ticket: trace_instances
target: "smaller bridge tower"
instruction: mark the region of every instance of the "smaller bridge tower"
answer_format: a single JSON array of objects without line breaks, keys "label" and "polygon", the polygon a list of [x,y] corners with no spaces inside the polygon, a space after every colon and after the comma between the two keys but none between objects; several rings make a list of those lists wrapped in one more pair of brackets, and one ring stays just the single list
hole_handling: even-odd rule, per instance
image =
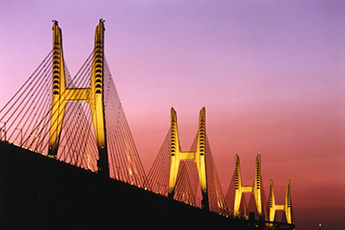
[{"label": "smaller bridge tower", "polygon": [[275,202],[274,187],[273,181],[270,177],[270,185],[269,204],[269,221],[274,221],[276,212],[277,210],[281,210],[284,211],[286,219],[286,222],[289,224],[293,224],[292,214],[291,199],[291,181],[290,177],[287,181],[286,190],[285,200],[285,204],[281,205],[276,204]]},{"label": "smaller bridge tower", "polygon": [[[265,219],[265,214],[263,192],[261,172],[261,154],[258,154],[256,158],[256,165],[254,182],[252,186],[243,186],[242,181],[240,167],[240,160],[238,155],[236,153],[235,158],[235,169],[233,179],[230,185],[228,190],[226,199],[228,203],[228,208],[233,209],[233,216],[238,217],[240,213],[240,209],[243,195],[243,193],[251,193],[254,197],[256,209],[258,215],[260,219]],[[234,203],[229,202],[230,198]]]},{"label": "smaller bridge tower", "polygon": [[181,161],[192,161],[196,164],[203,198],[202,205],[204,209],[209,210],[208,194],[207,187],[206,169],[205,146],[206,142],[205,123],[205,106],[200,111],[199,120],[199,124],[197,136],[197,146],[196,151],[181,151],[180,147],[178,131],[177,126],[177,118],[176,111],[171,107],[171,128],[170,157],[171,161],[170,162],[169,185],[168,184],[169,191],[168,196],[173,198],[180,164]]}]

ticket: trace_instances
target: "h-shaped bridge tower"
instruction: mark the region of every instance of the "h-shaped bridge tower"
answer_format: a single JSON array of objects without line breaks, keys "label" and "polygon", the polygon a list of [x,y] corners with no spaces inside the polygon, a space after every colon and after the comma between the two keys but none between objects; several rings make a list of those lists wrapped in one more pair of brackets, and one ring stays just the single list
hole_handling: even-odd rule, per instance
[{"label": "h-shaped bridge tower", "polygon": [[[265,218],[265,214],[263,192],[261,172],[261,154],[258,154],[256,158],[256,165],[254,182],[252,186],[246,186],[242,185],[242,180],[240,166],[240,161],[239,156],[235,153],[235,169],[232,184],[231,183],[227,195],[228,198],[230,195],[234,197],[229,198],[233,201],[233,204],[228,203],[228,208],[233,209],[233,217],[238,217],[240,213],[241,204],[244,193],[250,193],[254,196],[256,211],[259,217],[263,219]],[[229,191],[233,189],[235,191]]]},{"label": "h-shaped bridge tower", "polygon": [[281,210],[284,211],[286,219],[286,222],[289,224],[293,224],[292,214],[291,199],[291,179],[289,178],[287,182],[286,189],[285,200],[285,204],[281,205],[276,204],[275,201],[274,188],[273,181],[270,177],[270,186],[269,203],[269,207],[268,212],[269,210],[269,221],[273,222],[275,218],[275,215],[277,210]]},{"label": "h-shaped bridge tower", "polygon": [[202,205],[204,209],[209,210],[208,193],[207,188],[206,169],[205,146],[206,142],[205,123],[205,107],[203,107],[200,112],[199,119],[199,125],[197,135],[197,146],[196,151],[181,151],[178,132],[177,125],[177,118],[176,111],[171,107],[171,127],[170,131],[171,136],[170,149],[170,168],[168,190],[169,191],[168,196],[172,198],[174,194],[180,163],[182,161],[192,161],[196,164],[203,198]]},{"label": "h-shaped bridge tower", "polygon": [[90,106],[93,121],[93,125],[97,143],[99,158],[97,163],[98,169],[98,173],[109,177],[108,153],[107,149],[104,107],[103,85],[104,67],[104,20],[100,19],[98,26],[96,28],[91,77],[90,82],[90,87],[84,88],[66,88],[65,68],[64,63],[62,43],[62,33],[57,21],[54,21],[53,29],[53,95],[50,127],[48,156],[56,158],[57,156],[63,121],[64,119],[67,102],[76,101],[86,101]]}]

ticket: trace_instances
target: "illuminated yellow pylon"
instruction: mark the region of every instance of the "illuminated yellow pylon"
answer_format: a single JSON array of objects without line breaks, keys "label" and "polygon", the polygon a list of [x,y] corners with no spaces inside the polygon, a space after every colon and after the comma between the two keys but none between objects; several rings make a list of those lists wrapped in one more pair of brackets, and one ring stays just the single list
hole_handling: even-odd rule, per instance
[{"label": "illuminated yellow pylon", "polygon": [[50,127],[49,146],[48,155],[54,158],[56,158],[58,150],[62,126],[65,113],[66,103],[69,101],[86,101],[90,106],[99,154],[98,167],[98,172],[108,176],[109,174],[108,157],[106,139],[106,134],[104,113],[103,92],[103,74],[104,52],[104,21],[101,19],[96,29],[95,36],[95,40],[90,87],[86,88],[70,88],[66,89],[65,80],[65,75],[62,44],[62,34],[57,21],[54,21],[53,30],[53,94],[52,111]]},{"label": "illuminated yellow pylon", "polygon": [[205,145],[206,141],[205,134],[205,107],[203,107],[200,112],[199,120],[199,124],[197,136],[197,147],[196,151],[181,151],[180,147],[178,131],[177,124],[177,118],[176,111],[171,107],[171,127],[170,131],[171,137],[171,143],[170,141],[171,150],[170,154],[171,158],[169,180],[169,197],[173,197],[180,163],[182,161],[192,161],[196,164],[199,177],[199,180],[203,197],[203,206],[205,209],[209,209],[207,189],[206,171],[205,152]]},{"label": "illuminated yellow pylon", "polygon": [[270,185],[269,204],[269,221],[274,221],[276,211],[279,210],[280,210],[284,211],[286,218],[287,223],[289,224],[293,224],[292,216],[291,199],[291,182],[290,178],[288,179],[286,189],[285,204],[281,205],[277,205],[275,202],[274,188],[273,181],[270,177]]},{"label": "illuminated yellow pylon", "polygon": [[253,186],[243,186],[242,183],[240,167],[240,162],[239,157],[236,153],[235,158],[235,170],[234,174],[235,178],[235,188],[234,203],[234,207],[233,216],[236,217],[240,214],[239,213],[240,207],[243,193],[251,193],[254,195],[257,212],[259,216],[260,217],[264,217],[263,203],[262,199],[261,170],[261,154],[258,154],[256,158],[256,164],[255,177]]},{"label": "illuminated yellow pylon", "polygon": [[49,150],[48,155],[55,157],[57,153],[59,142],[61,130],[63,119],[65,113],[65,109],[66,101],[64,97],[65,91],[65,74],[63,57],[62,42],[62,37],[61,30],[58,26],[58,22],[54,20],[53,31],[53,93],[52,108],[50,128],[49,146]]}]

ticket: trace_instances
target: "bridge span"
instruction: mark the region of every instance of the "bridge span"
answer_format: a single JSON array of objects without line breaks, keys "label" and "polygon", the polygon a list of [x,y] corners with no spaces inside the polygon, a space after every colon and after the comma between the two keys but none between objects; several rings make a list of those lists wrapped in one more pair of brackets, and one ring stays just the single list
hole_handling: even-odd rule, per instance
[{"label": "bridge span", "polygon": [[[57,21],[53,21],[53,48],[39,66],[7,104],[0,111],[0,166],[1,225],[6,227],[26,225],[32,228],[78,228],[95,229],[108,226],[132,226],[136,228],[148,226],[157,226],[174,229],[184,226],[200,229],[231,228],[239,229],[258,228],[273,229],[279,227],[294,228],[291,201],[291,181],[287,181],[285,204],[275,204],[273,183],[271,179],[269,197],[266,202],[261,169],[261,155],[256,156],[255,175],[252,186],[242,185],[239,156],[235,156],[235,170],[225,197],[221,187],[206,130],[206,108],[201,108],[199,118],[199,124],[195,139],[189,150],[183,150],[180,145],[176,111],[171,107],[171,122],[167,135],[149,173],[145,173],[104,53],[104,20],[100,19],[95,31],[94,49],[75,76],[71,77],[63,57],[62,32]],[[283,223],[276,222],[278,209],[283,211]],[[248,204],[243,193],[251,194]]]}]

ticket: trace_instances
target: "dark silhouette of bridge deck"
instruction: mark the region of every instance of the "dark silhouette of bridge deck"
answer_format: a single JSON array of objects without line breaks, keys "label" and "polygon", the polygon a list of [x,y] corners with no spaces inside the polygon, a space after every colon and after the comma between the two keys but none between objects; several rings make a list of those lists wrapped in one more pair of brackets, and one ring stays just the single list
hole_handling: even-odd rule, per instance
[{"label": "dark silhouette of bridge deck", "polygon": [[114,179],[106,178],[89,171],[41,155],[5,142],[0,142],[0,229],[103,229],[107,228],[122,229],[156,228],[173,229],[191,228],[196,229],[248,229],[249,221],[237,219],[232,219],[185,204]]}]

